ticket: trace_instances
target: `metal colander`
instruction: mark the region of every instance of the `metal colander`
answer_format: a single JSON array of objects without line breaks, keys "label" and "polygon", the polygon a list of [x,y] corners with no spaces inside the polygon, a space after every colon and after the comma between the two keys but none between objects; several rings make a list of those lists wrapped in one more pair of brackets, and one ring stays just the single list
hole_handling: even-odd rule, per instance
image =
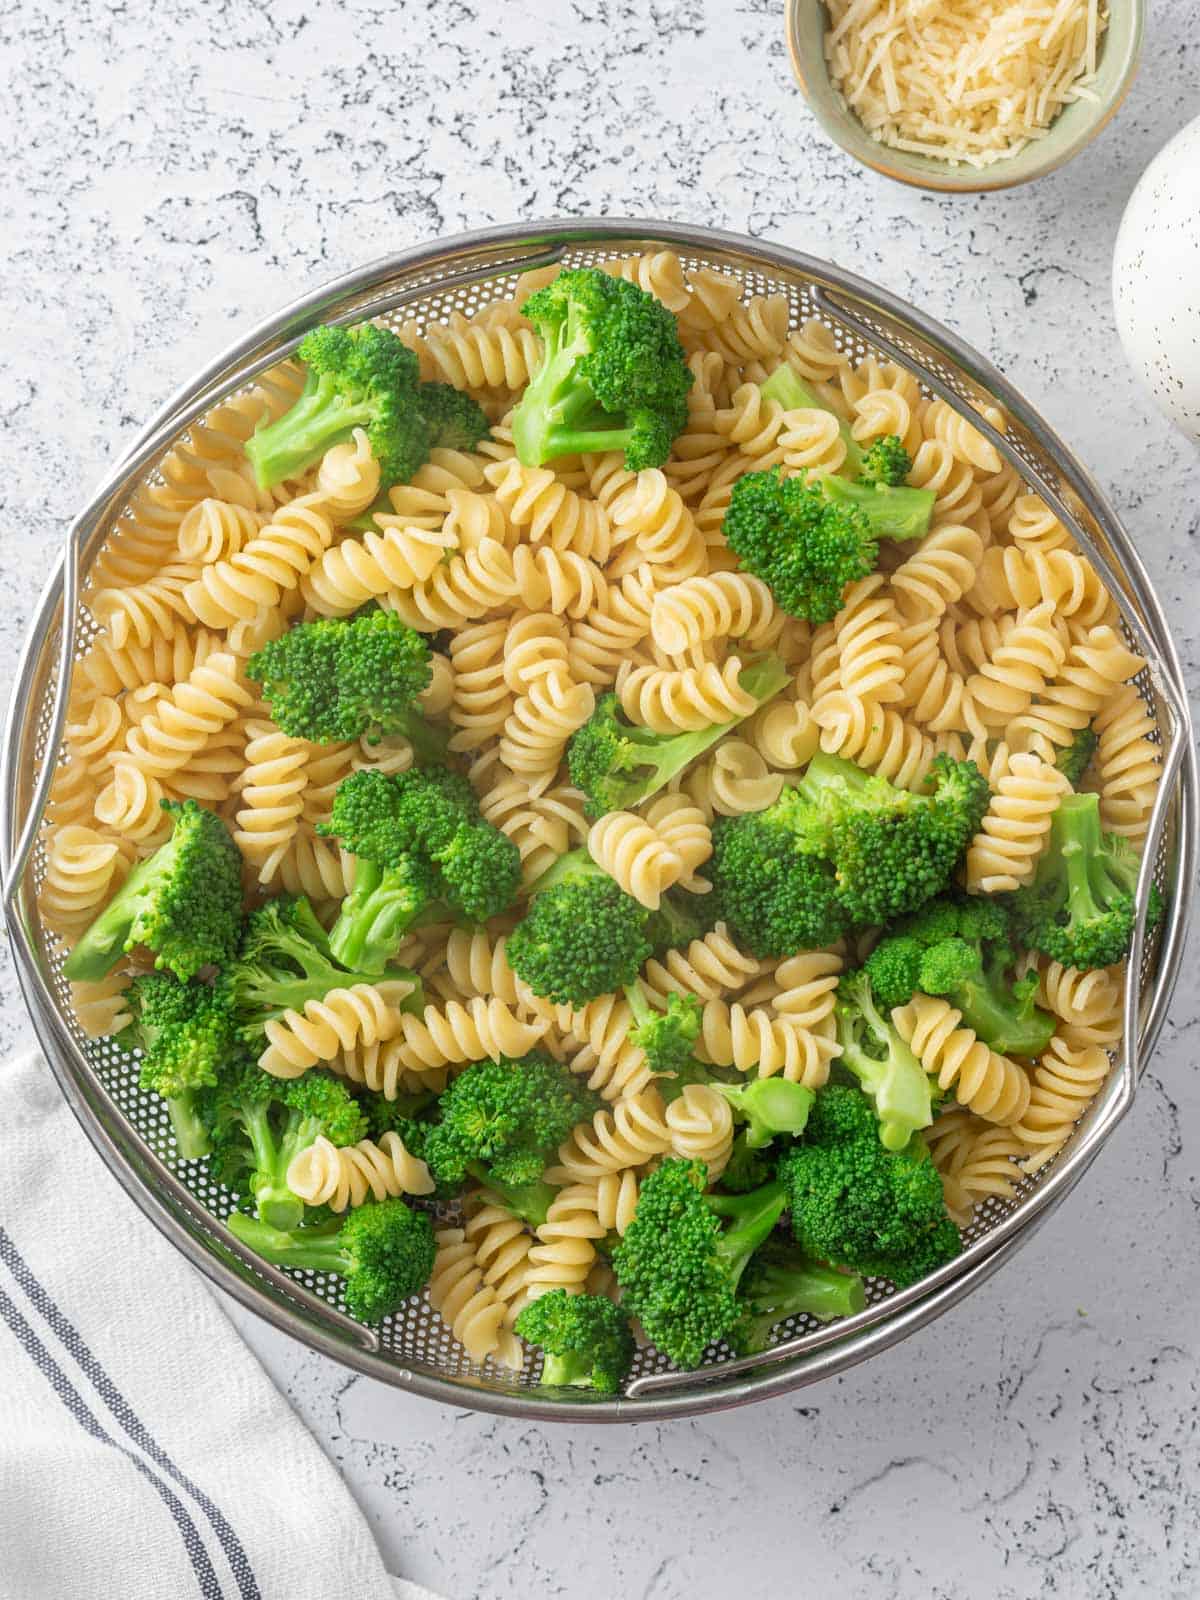
[{"label": "metal colander", "polygon": [[[325,286],[262,324],[168,401],[74,522],[64,555],[43,594],[20,664],[4,744],[0,824],[6,910],[20,981],[48,1061],[80,1122],[116,1177],[161,1230],[213,1280],[272,1323],[350,1367],[433,1398],[521,1416],[631,1421],[728,1406],[812,1382],[877,1352],[941,1313],[999,1267],[1076,1182],[1128,1107],[1161,1025],[1179,967],[1195,870],[1197,783],[1181,674],[1159,605],[1128,537],[1086,471],[998,372],[946,330],[882,290],[807,256],[717,231],[617,219],[487,230],[385,258]],[[739,1360],[718,1349],[696,1373],[677,1373],[652,1349],[641,1352],[625,1394],[614,1401],[539,1389],[535,1359],[518,1375],[472,1365],[426,1302],[413,1303],[378,1329],[366,1329],[342,1314],[336,1282],[308,1272],[290,1276],[262,1264],[232,1239],[219,1220],[231,1200],[198,1164],[168,1165],[174,1147],[161,1101],[138,1090],[136,1063],[110,1040],[88,1041],[73,1014],[60,951],[38,920],[37,893],[43,867],[38,828],[63,730],[68,670],[96,628],[80,599],[86,575],[133,493],[200,415],[293,351],[306,331],[319,322],[416,321],[421,328],[508,292],[518,272],[557,261],[579,266],[652,248],[674,248],[688,267],[709,266],[738,275],[747,291],[787,295],[794,324],[817,317],[856,360],[871,352],[896,362],[974,423],[1066,524],[1113,589],[1129,639],[1149,662],[1137,685],[1154,716],[1163,750],[1163,774],[1140,885],[1143,908],[1152,877],[1165,894],[1168,912],[1151,942],[1139,917],[1125,998],[1125,1035],[1112,1077],[1064,1150],[1006,1201],[984,1201],[960,1258],[902,1293],[873,1282],[862,1314],[825,1328],[796,1320],[770,1352]],[[986,402],[1002,408],[1008,431],[999,434],[970,407]]]}]

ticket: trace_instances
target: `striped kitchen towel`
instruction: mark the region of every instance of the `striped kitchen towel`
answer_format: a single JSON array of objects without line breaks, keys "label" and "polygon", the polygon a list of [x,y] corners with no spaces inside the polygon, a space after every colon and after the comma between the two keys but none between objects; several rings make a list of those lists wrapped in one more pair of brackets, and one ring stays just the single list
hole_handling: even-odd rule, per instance
[{"label": "striped kitchen towel", "polygon": [[434,1600],[424,1591],[388,1577],[364,1519],[331,1463],[263,1371],[201,1279],[121,1191],[81,1132],[41,1057],[31,1052],[0,1065],[4,1133],[0,1165],[0,1600],[183,1600],[329,1600],[345,1594],[360,1600]]}]

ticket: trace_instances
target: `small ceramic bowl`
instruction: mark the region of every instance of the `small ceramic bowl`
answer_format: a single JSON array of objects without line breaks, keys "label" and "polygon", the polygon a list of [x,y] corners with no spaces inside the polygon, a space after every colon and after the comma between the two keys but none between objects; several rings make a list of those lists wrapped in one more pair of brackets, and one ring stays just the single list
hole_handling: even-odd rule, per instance
[{"label": "small ceramic bowl", "polygon": [[1033,140],[1016,154],[982,169],[895,150],[872,138],[852,110],[844,106],[830,79],[824,52],[824,36],[829,22],[821,0],[787,0],[787,36],[794,72],[813,113],[831,138],[859,162],[891,178],[917,187],[946,192],[980,192],[1007,188],[1038,178],[1064,165],[1092,141],[1119,109],[1135,76],[1144,30],[1145,0],[1117,0],[1109,6],[1109,21],[1101,42],[1096,81],[1091,85],[1097,100],[1079,100],[1065,107],[1042,138]]}]

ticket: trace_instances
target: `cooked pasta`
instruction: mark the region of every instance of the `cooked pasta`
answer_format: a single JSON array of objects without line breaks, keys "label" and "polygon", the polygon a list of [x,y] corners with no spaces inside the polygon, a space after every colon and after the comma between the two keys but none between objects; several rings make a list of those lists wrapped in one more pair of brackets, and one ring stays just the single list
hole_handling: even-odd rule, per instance
[{"label": "cooked pasta", "polygon": [[471,1361],[481,1364],[489,1358],[510,1369],[519,1369],[523,1361],[522,1349],[516,1336],[506,1329],[507,1307],[491,1285],[486,1282],[476,1256],[475,1245],[467,1239],[463,1228],[441,1228],[435,1235],[437,1251],[428,1289],[430,1303],[442,1318]]},{"label": "cooked pasta", "polygon": [[619,1101],[613,1108],[597,1111],[590,1122],[580,1124],[559,1148],[557,1165],[547,1170],[547,1181],[562,1183],[592,1180],[604,1174],[638,1166],[671,1147],[671,1132],[665,1119],[665,1108],[656,1087],[651,1085]]},{"label": "cooked pasta", "polygon": [[259,1057],[259,1067],[279,1078],[296,1078],[318,1063],[332,1062],[339,1053],[360,1044],[367,1046],[393,1038],[402,1019],[397,1006],[413,989],[408,980],[392,979],[377,985],[362,983],[328,991],[320,1000],[308,1000],[302,1011],[290,1010],[265,1024],[264,1031],[269,1044]]},{"label": "cooked pasta", "polygon": [[705,1162],[709,1183],[717,1180],[728,1162],[734,1133],[732,1110],[728,1099],[711,1086],[703,1084],[687,1084],[666,1109],[665,1118],[671,1137],[670,1153],[683,1159]]},{"label": "cooked pasta", "polygon": [[328,1205],[334,1213],[362,1205],[370,1198],[376,1200],[407,1194],[420,1195],[430,1194],[435,1186],[425,1162],[411,1155],[398,1134],[388,1130],[377,1143],[368,1138],[346,1147],[337,1147],[322,1135],[292,1159],[285,1176],[288,1188],[309,1206]]},{"label": "cooked pasta", "polygon": [[1034,1069],[1028,1105],[1013,1131],[1031,1153],[1022,1164],[1025,1172],[1034,1172],[1053,1158],[1065,1143],[1076,1123],[1107,1079],[1112,1066],[1107,1051],[1097,1044],[1083,1044],[1074,1048],[1063,1036],[1054,1038]]},{"label": "cooked pasta", "polygon": [[126,860],[119,840],[101,834],[91,827],[76,824],[60,826],[51,830],[46,843],[45,876],[38,895],[38,908],[44,923],[66,940],[75,937],[88,926],[108,896],[115,880],[123,875]]},{"label": "cooked pasta", "polygon": [[761,1007],[748,1008],[713,997],[704,1005],[698,1054],[719,1066],[733,1066],[742,1072],[763,1078],[779,1075],[813,1089],[821,1086],[828,1079],[831,1061],[841,1052],[832,1030],[825,1021],[810,1028]]},{"label": "cooked pasta", "polygon": [[1033,754],[1014,754],[993,784],[994,792],[980,829],[968,849],[966,860],[967,887],[972,891],[990,894],[1011,892],[1031,880],[1040,854],[1048,840],[1051,821],[1061,799],[1070,792],[1070,783],[1058,769]]},{"label": "cooked pasta", "polygon": [[685,871],[683,859],[666,841],[657,830],[631,812],[613,811],[594,823],[589,832],[587,845],[590,856],[630,895],[652,911],[659,907],[663,892],[682,877]]},{"label": "cooked pasta", "polygon": [[892,1022],[943,1092],[953,1089],[958,1103],[991,1122],[1013,1126],[1020,1121],[1030,1100],[1030,1081],[1022,1066],[983,1043],[971,1029],[959,1026],[962,1014],[943,1000],[917,992],[908,1005],[892,1010]]}]

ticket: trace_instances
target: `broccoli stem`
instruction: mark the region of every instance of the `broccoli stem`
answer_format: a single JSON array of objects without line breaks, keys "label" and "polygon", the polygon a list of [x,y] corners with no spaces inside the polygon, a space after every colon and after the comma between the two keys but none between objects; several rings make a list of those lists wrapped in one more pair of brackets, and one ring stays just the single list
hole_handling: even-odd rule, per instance
[{"label": "broccoli stem", "polygon": [[340,1242],[342,1219],[294,1232],[281,1229],[236,1211],[227,1220],[226,1224],[232,1234],[265,1260],[279,1266],[329,1272],[346,1275],[353,1265],[352,1259]]},{"label": "broccoli stem", "polygon": [[936,495],[933,490],[885,484],[864,485],[833,476],[826,476],[819,481],[827,499],[842,504],[850,505],[864,513],[874,538],[907,541],[924,537],[929,530]]},{"label": "broccoli stem", "polygon": [[208,1154],[211,1147],[207,1127],[197,1112],[194,1092],[190,1090],[181,1095],[167,1098],[166,1104],[179,1155],[183,1159],[199,1159]]},{"label": "broccoli stem", "polygon": [[352,404],[339,392],[333,379],[327,375],[319,378],[311,376],[301,397],[281,418],[255,432],[245,446],[245,453],[252,463],[259,487],[265,489],[303,472],[312,461],[328,449],[349,439],[356,427],[366,427],[373,421],[376,407],[367,402]]},{"label": "broccoli stem", "polygon": [[[1071,921],[1086,921],[1108,910],[1104,888],[1105,866],[1111,862],[1111,855],[1105,851],[1098,806],[1093,795],[1067,796],[1058,806],[1052,825],[1057,837],[1058,852],[1065,870],[1068,915]],[[1111,888],[1131,894],[1136,884],[1137,861],[1134,857],[1134,872],[1128,883],[1112,883]]]},{"label": "broccoli stem", "polygon": [[704,1197],[706,1205],[717,1216],[731,1220],[733,1225],[723,1231],[717,1243],[716,1252],[727,1268],[731,1288],[735,1293],[741,1276],[754,1253],[772,1232],[786,1204],[786,1190],[784,1184],[776,1180],[746,1194],[730,1195],[709,1194]]},{"label": "broccoli stem", "polygon": [[[402,716],[394,716],[395,726],[391,731],[407,739],[412,747],[414,758],[419,766],[437,765],[445,762],[449,735],[446,730],[429,721],[418,707],[413,706]],[[368,743],[378,743],[379,739],[369,740]]]},{"label": "broccoli stem", "polygon": [[1039,1055],[1046,1047],[1054,1031],[1054,1017],[1035,1005],[1036,976],[1023,995],[1002,970],[989,971],[981,966],[978,975],[965,978],[949,998],[962,1013],[964,1022],[994,1049],[1001,1053],[1030,1057]]},{"label": "broccoli stem", "polygon": [[546,1350],[544,1354],[541,1380],[542,1385],[560,1387],[572,1386],[593,1387],[593,1369],[592,1358],[588,1352],[571,1351],[556,1355]]},{"label": "broccoli stem", "polygon": [[787,411],[802,409],[818,409],[833,415],[837,421],[840,435],[846,451],[843,469],[847,476],[857,476],[862,467],[863,451],[853,436],[848,423],[825,401],[820,398],[804,384],[791,366],[785,363],[776,369],[761,387],[763,399],[774,399]]},{"label": "broccoli stem", "polygon": [[354,889],[344,902],[329,937],[331,952],[336,961],[352,972],[381,973],[395,954],[403,937],[423,915],[426,921],[433,915],[430,907],[415,902],[411,885],[402,880],[390,880],[386,871],[364,856],[356,856]]},{"label": "broccoli stem", "polygon": [[507,1184],[499,1181],[483,1162],[471,1161],[466,1166],[467,1172],[494,1194],[504,1208],[533,1228],[541,1226],[547,1219],[549,1207],[558,1193],[556,1188],[540,1179],[526,1184]]}]

